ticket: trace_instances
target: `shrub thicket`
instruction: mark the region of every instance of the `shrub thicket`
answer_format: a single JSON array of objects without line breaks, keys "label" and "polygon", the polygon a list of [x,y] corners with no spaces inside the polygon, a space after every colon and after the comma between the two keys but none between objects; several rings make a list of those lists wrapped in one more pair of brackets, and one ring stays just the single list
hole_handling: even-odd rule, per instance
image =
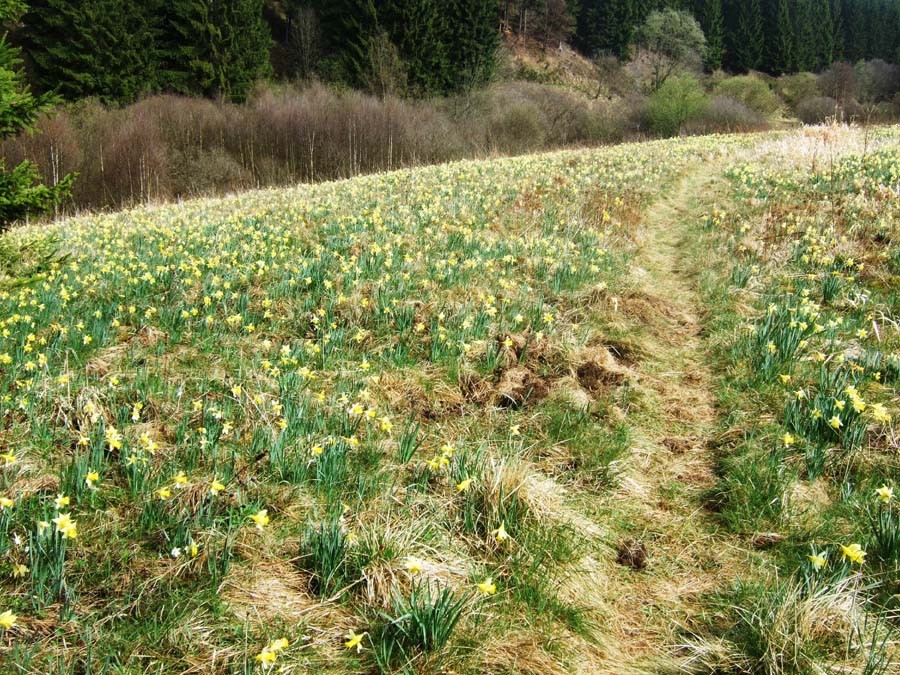
[{"label": "shrub thicket", "polygon": [[647,108],[647,116],[651,129],[662,135],[671,135],[679,133],[682,129],[683,125],[703,110],[707,103],[707,97],[698,80],[690,75],[678,75],[671,77],[650,97]]},{"label": "shrub thicket", "polygon": [[740,102],[750,109],[763,116],[771,116],[778,112],[782,104],[778,97],[761,78],[750,75],[729,78],[722,81],[716,86],[714,92],[717,96],[730,98]]},{"label": "shrub thicket", "polygon": [[621,101],[593,101],[556,87],[526,83],[506,83],[459,97],[421,101],[313,86],[261,90],[244,105],[168,95],[152,96],[124,108],[108,107],[95,100],[82,101],[38,122],[38,134],[17,136],[0,144],[0,153],[10,161],[32,160],[51,184],[71,171],[79,174],[71,205],[80,208],[114,208],[150,200],[162,200],[265,186],[336,179],[355,175],[469,157],[537,151],[546,148],[620,141],[640,132],[633,110]]}]

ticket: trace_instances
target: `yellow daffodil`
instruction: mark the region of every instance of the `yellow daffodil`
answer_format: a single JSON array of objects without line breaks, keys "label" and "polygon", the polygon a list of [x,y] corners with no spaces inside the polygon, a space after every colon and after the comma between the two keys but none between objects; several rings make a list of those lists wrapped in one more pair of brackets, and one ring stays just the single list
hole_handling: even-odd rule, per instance
[{"label": "yellow daffodil", "polygon": [[265,526],[269,524],[270,520],[267,509],[261,509],[250,516],[250,519],[254,521],[256,528],[261,531],[263,530]]},{"label": "yellow daffodil", "polygon": [[887,423],[891,421],[891,415],[887,411],[884,405],[879,403],[877,403],[872,406],[871,411],[872,416],[875,421],[881,423]]},{"label": "yellow daffodil", "polygon": [[4,610],[6,611],[0,612],[0,629],[8,630],[15,626],[17,621],[17,616],[9,610]]},{"label": "yellow daffodil", "polygon": [[218,480],[219,479],[214,478],[211,482],[210,487],[210,492],[213,496],[217,496],[219,493],[225,489],[225,485]]},{"label": "yellow daffodil", "polygon": [[65,513],[60,513],[57,517],[52,519],[52,521],[56,526],[56,532],[62,534],[65,539],[75,539],[77,536],[77,525],[76,521],[72,520],[70,515]]},{"label": "yellow daffodil", "polygon": [[813,554],[808,555],[808,559],[812,566],[815,571],[822,569],[827,563],[827,558],[822,554],[813,553]]},{"label": "yellow daffodil", "polygon": [[848,546],[842,545],[841,546],[843,557],[850,560],[850,562],[861,565],[864,561],[866,553],[859,544],[853,543]]},{"label": "yellow daffodil", "polygon": [[502,543],[509,540],[510,536],[505,528],[505,523],[501,522],[499,527],[492,531],[492,535],[495,537],[496,541]]},{"label": "yellow daffodil", "polygon": [[57,510],[59,510],[66,506],[70,505],[70,497],[60,494],[58,494],[54,500],[54,505]]},{"label": "yellow daffodil", "polygon": [[468,491],[473,481],[473,478],[466,478],[456,485],[456,490],[461,493]]},{"label": "yellow daffodil", "polygon": [[486,595],[492,595],[496,593],[496,586],[491,577],[488,577],[483,581],[477,584],[477,586],[480,592]]},{"label": "yellow daffodil", "polygon": [[888,503],[892,500],[894,492],[892,487],[888,487],[887,485],[883,485],[875,491],[875,493],[879,500],[884,503]]},{"label": "yellow daffodil", "polygon": [[404,565],[405,569],[411,574],[416,574],[420,573],[422,569],[420,560],[410,557],[406,559]]},{"label": "yellow daffodil", "polygon": [[363,648],[362,643],[362,639],[368,634],[365,632],[357,634],[351,629],[346,635],[346,640],[343,645],[348,649],[356,648],[358,654]]}]

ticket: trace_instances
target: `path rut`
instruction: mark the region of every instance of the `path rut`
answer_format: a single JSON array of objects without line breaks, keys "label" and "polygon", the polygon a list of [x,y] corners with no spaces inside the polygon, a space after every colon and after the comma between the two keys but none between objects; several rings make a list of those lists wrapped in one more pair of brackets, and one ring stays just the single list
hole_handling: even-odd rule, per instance
[{"label": "path rut", "polygon": [[614,528],[611,544],[620,546],[629,540],[642,542],[648,553],[648,565],[642,572],[617,565],[605,583],[606,609],[611,615],[604,668],[609,673],[661,673],[678,666],[678,645],[701,610],[701,595],[720,587],[745,566],[752,554],[738,539],[723,532],[703,504],[703,493],[715,483],[714,458],[708,444],[716,419],[709,359],[701,332],[701,308],[691,250],[701,214],[715,191],[719,175],[712,167],[702,165],[688,173],[647,210],[638,231],[638,249],[634,263],[638,282],[630,298],[622,298],[620,311],[646,327],[641,338],[643,357],[637,369],[645,403],[629,420],[633,440],[631,454],[622,467],[619,489],[610,496],[607,506]]}]

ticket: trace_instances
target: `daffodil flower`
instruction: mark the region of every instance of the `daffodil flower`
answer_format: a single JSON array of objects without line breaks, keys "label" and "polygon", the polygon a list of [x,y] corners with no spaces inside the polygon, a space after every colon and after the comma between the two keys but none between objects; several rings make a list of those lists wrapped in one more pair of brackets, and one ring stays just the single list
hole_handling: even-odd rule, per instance
[{"label": "daffodil flower", "polygon": [[72,520],[70,515],[65,513],[60,513],[57,517],[52,519],[52,521],[56,526],[56,532],[62,534],[65,539],[73,539],[77,537],[77,525],[76,521]]},{"label": "daffodil flower", "polygon": [[357,634],[353,630],[349,630],[345,637],[347,638],[344,644],[347,649],[351,649],[356,648],[358,654],[363,648],[362,643],[362,639],[368,634],[365,632]]},{"label": "daffodil flower", "polygon": [[808,559],[812,566],[815,571],[819,571],[825,566],[827,562],[827,558],[821,554],[815,553],[808,555]]},{"label": "daffodil flower", "polygon": [[267,509],[261,509],[250,516],[250,519],[254,521],[256,528],[261,531],[263,530],[265,526],[269,524],[270,520]]},{"label": "daffodil flower", "polygon": [[17,615],[13,613],[9,610],[4,610],[0,615],[0,629],[8,630],[15,626],[17,621]]},{"label": "daffodil flower", "polygon": [[496,593],[496,586],[491,577],[488,577],[483,581],[477,584],[477,586],[480,592],[486,595],[492,595]]},{"label": "daffodil flower", "polygon": [[864,561],[866,553],[859,544],[853,543],[848,546],[842,545],[841,546],[843,557],[850,560],[850,562],[861,565]]},{"label": "daffodil flower", "polygon": [[890,503],[893,497],[893,488],[886,485],[883,485],[875,491],[875,493],[879,500],[884,503]]}]

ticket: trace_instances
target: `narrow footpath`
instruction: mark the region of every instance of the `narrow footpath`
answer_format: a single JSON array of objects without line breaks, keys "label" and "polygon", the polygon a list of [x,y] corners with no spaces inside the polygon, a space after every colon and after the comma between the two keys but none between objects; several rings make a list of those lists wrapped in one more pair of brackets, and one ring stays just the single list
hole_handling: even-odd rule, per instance
[{"label": "narrow footpath", "polygon": [[679,645],[703,610],[702,595],[726,585],[752,562],[753,554],[742,541],[722,531],[703,502],[704,493],[715,484],[714,459],[709,443],[716,421],[709,357],[702,335],[701,311],[694,257],[701,215],[713,207],[721,173],[717,164],[698,163],[648,210],[637,230],[638,249],[634,265],[636,288],[622,303],[622,312],[639,322],[641,356],[635,366],[643,403],[627,417],[632,433],[632,452],[622,464],[618,488],[604,502],[605,515],[613,525],[612,545],[622,548],[624,542],[646,551],[646,567],[640,571],[621,564],[610,570],[601,593],[604,607],[615,619],[604,628],[604,673],[668,673],[679,664]]}]

